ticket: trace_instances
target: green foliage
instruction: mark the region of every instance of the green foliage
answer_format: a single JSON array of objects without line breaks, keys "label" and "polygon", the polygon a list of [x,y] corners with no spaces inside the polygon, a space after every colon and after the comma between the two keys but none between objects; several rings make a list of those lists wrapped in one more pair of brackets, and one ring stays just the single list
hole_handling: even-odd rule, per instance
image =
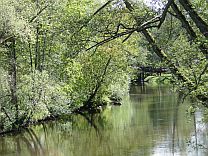
[{"label": "green foliage", "polygon": [[[128,90],[128,85],[134,71],[134,67],[146,65],[162,66],[166,67],[168,65],[161,62],[161,58],[158,57],[141,35],[136,34],[137,30],[135,29],[143,23],[147,22],[160,13],[152,8],[148,8],[145,4],[138,1],[131,1],[135,9],[131,12],[126,7],[123,1],[114,1],[109,5],[96,12],[101,5],[103,1],[87,0],[82,1],[72,0],[50,0],[46,1],[42,0],[37,1],[25,0],[4,0],[0,2],[0,102],[1,106],[0,113],[0,130],[10,129],[28,122],[43,119],[49,116],[54,116],[71,113],[71,111],[88,103],[95,105],[99,105],[104,102],[109,102],[109,96],[115,96],[122,97]],[[191,19],[187,18],[196,32],[198,37],[195,41],[191,42],[184,30],[181,29],[181,25],[179,21],[168,15],[160,30],[152,28],[151,31],[157,38],[156,42],[164,51],[173,63],[178,67],[178,71],[184,74],[194,85],[191,92],[194,96],[203,95],[207,96],[207,86],[208,82],[206,69],[207,61],[199,48],[201,44],[207,46],[207,41],[192,23]],[[206,22],[207,20],[207,12],[205,11],[204,0],[198,0],[192,3]],[[153,77],[147,79],[155,83],[169,83],[169,76],[164,76],[160,77]],[[132,30],[136,30],[128,35],[115,39],[118,35]],[[145,25],[153,27],[154,22],[150,23]],[[184,82],[181,89],[187,90]]]},{"label": "green foliage", "polygon": [[61,83],[56,83],[53,79],[49,77],[48,73],[45,71],[41,72],[35,71],[32,74],[28,75],[22,75],[20,79],[19,86],[18,95],[20,104],[20,108],[23,112],[23,114],[27,113],[27,115],[31,116],[32,120],[34,118],[35,120],[44,118],[49,115],[55,115],[65,113],[69,110],[67,108],[69,107],[70,103],[67,99],[66,95],[62,92],[61,91]]},{"label": "green foliage", "polygon": [[[16,0],[4,0],[0,6],[0,41],[1,45],[0,50],[0,63],[1,67],[0,80],[0,102],[1,106],[0,115],[1,120],[0,132],[43,119],[49,116],[54,116],[68,114],[73,110],[81,106],[89,100],[95,104],[99,105],[104,102],[109,102],[108,98],[112,95],[122,97],[128,90],[128,85],[131,71],[129,66],[144,61],[145,53],[141,58],[138,54],[137,35],[123,44],[121,44],[120,40],[86,52],[87,48],[104,39],[102,33],[111,29],[116,31],[116,25],[119,20],[126,21],[127,26],[132,24],[132,20],[128,21],[129,15],[116,14],[123,9],[109,11],[110,7],[93,17],[91,16],[101,2],[90,1],[92,0],[78,1],[73,0],[67,1],[57,0],[42,1],[44,0],[36,1],[24,0],[20,2]],[[15,44],[12,48],[10,39],[15,40]],[[115,20],[112,24],[113,18]]]},{"label": "green foliage", "polygon": [[[28,38],[31,34],[31,30],[28,22],[24,17],[22,13],[23,7],[24,9],[25,14],[26,12],[25,10],[29,11],[29,6],[26,5],[28,4],[26,0],[20,4],[19,5],[19,1],[13,0],[4,0],[0,2],[0,28],[1,38],[3,38],[4,39],[14,35],[19,37],[23,39],[24,37],[25,39]],[[23,4],[25,5],[20,5]],[[24,8],[25,7],[27,8]]]},{"label": "green foliage", "polygon": [[[29,75],[21,75],[18,85],[18,90],[17,92],[18,98],[19,114],[20,124],[28,123],[26,122],[31,121],[36,121],[45,118],[49,116],[55,116],[70,113],[70,109],[69,108],[71,103],[68,99],[66,95],[61,90],[61,84],[59,84],[49,77],[48,73],[45,71],[41,72],[35,71]],[[6,129],[12,127],[16,121],[14,116],[15,112],[14,108],[9,102],[10,97],[6,98],[2,98],[2,97],[6,97],[9,93],[8,84],[7,80],[1,74],[1,82],[4,78],[5,83],[1,83],[1,92],[1,99],[1,107],[4,111],[1,113],[1,117],[5,123],[4,124]],[[9,121],[8,119],[9,116]]]},{"label": "green foliage", "polygon": [[172,74],[164,74],[160,76],[149,76],[144,79],[145,82],[147,82],[152,85],[166,84],[170,84],[173,78],[172,79]]},{"label": "green foliage", "polygon": [[75,59],[69,59],[68,64],[66,69],[68,77],[67,84],[63,89],[71,96],[73,103],[79,106],[83,104],[89,100],[90,96],[94,94],[97,88],[96,96],[92,98],[94,102],[101,102],[104,97],[114,94],[121,96],[125,91],[128,87],[128,70],[127,61],[125,55],[118,51],[117,47],[112,47],[109,44],[108,46],[100,48],[95,52],[82,53],[78,55]]}]

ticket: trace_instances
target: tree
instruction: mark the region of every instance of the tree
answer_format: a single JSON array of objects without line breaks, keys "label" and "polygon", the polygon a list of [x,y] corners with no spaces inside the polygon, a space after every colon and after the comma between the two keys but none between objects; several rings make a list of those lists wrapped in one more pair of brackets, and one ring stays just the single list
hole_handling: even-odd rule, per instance
[{"label": "tree", "polygon": [[[197,36],[195,32],[194,27],[188,23],[189,18],[183,15],[174,2],[174,1],[170,0],[164,8],[162,14],[158,16],[158,12],[154,10],[152,14],[146,13],[145,18],[141,18],[141,13],[138,17],[137,7],[138,3],[126,0],[124,0],[123,3],[131,15],[130,15],[134,20],[136,24],[136,28],[132,26],[132,31],[130,31],[124,27],[126,31],[119,34],[118,33],[114,34],[116,35],[105,32],[111,36],[95,45],[98,46],[110,41],[116,38],[125,36],[129,35],[127,39],[131,36],[132,33],[137,32],[142,32],[142,33],[152,47],[154,52],[165,62],[168,64],[173,74],[181,81],[185,84],[190,92],[196,91],[202,81],[201,80],[202,75],[206,74],[207,68],[207,64],[203,62],[205,57],[201,56],[194,59],[199,62],[196,64],[201,64],[199,68],[197,73],[194,73],[195,81],[192,80],[192,73],[188,74],[183,71],[187,70],[184,64],[180,64],[180,65],[173,61],[172,57],[167,55],[160,47],[153,37],[147,29],[152,29],[155,33],[154,27],[160,28],[164,22],[168,12],[170,12],[170,15],[176,17],[181,21],[185,28],[187,32],[196,43],[200,42],[202,39]],[[196,25],[199,29],[202,35],[206,37],[206,31],[207,25],[205,21],[201,18],[193,8],[189,1],[183,2],[185,1],[179,1],[181,5],[185,8],[185,10],[189,12],[191,19]],[[207,51],[206,38],[204,42],[199,44],[199,48],[207,58]],[[206,101],[207,97],[206,92],[200,92],[200,95],[196,96],[201,99]],[[173,10],[176,15],[175,15],[169,11],[171,5]],[[117,26],[118,31],[122,29],[118,26],[122,24],[118,23]],[[124,7],[120,8],[120,13],[122,14]],[[194,50],[195,46],[193,46],[194,53],[199,53]],[[200,37],[202,36],[199,34]]]}]

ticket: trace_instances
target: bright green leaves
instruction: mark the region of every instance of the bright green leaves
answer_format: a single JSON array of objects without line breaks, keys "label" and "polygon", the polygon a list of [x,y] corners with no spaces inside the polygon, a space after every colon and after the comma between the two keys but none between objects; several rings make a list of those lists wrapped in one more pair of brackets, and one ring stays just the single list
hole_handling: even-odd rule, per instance
[{"label": "bright green leaves", "polygon": [[96,52],[81,53],[74,59],[70,59],[66,69],[68,77],[67,85],[63,89],[71,96],[73,100],[77,105],[81,105],[88,101],[91,95],[95,94],[91,102],[102,102],[102,99],[106,96],[110,96],[114,92],[113,88],[117,86],[117,88],[122,88],[121,86],[126,89],[124,84],[128,84],[128,69],[126,56],[119,51],[120,49],[109,44],[103,47],[98,48]]},{"label": "bright green leaves", "polygon": [[42,119],[50,115],[53,115],[65,113],[70,110],[66,109],[70,106],[70,102],[64,92],[63,93],[61,89],[62,85],[63,84],[55,82],[52,78],[50,78],[48,73],[46,71],[42,72],[34,71],[34,72],[28,75],[22,75],[20,78],[18,93],[19,101],[19,108],[21,112],[20,115],[25,116],[27,116],[26,119],[35,120]]},{"label": "bright green leaves", "polygon": [[6,0],[0,2],[0,36],[1,36],[0,40],[1,40],[0,42],[2,42],[5,40],[6,40],[12,36],[16,36],[21,38],[21,39],[25,38],[27,39],[31,34],[30,26],[28,25],[28,21],[26,20],[22,14],[22,12],[21,7],[18,6],[16,0]]}]

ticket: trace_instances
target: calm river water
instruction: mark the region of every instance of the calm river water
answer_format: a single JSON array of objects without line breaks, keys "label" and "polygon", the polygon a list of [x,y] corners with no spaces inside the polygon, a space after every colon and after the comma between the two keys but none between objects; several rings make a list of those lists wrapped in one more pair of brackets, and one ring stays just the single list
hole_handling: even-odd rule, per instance
[{"label": "calm river water", "polygon": [[74,116],[68,121],[51,122],[33,127],[17,135],[13,136],[0,137],[0,156],[179,156],[208,156],[208,126],[201,121],[202,115],[199,110],[192,116],[188,116],[186,112],[190,105],[189,101],[185,101],[182,105],[178,103],[178,98],[177,94],[171,92],[169,87],[150,87],[132,86],[131,88],[130,95],[124,99],[122,106],[114,106],[105,110],[102,114],[84,116],[78,115]]}]

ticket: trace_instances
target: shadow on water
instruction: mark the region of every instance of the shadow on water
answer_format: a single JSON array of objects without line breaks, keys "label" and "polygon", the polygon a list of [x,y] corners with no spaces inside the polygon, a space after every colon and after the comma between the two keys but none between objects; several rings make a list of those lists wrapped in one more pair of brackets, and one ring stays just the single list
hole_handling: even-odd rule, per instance
[{"label": "shadow on water", "polygon": [[95,130],[99,136],[101,135],[99,126],[98,126],[96,122],[95,123],[96,114],[89,114],[81,112],[78,113],[81,115],[85,120],[86,118],[86,120]]},{"label": "shadow on water", "polygon": [[208,152],[206,148],[208,144],[207,141],[208,136],[207,131],[207,124],[203,123],[201,120],[203,114],[199,111],[189,118],[185,113],[190,103],[188,100],[181,104],[181,96],[171,92],[169,87],[164,87],[132,86],[130,93],[130,95],[125,98],[121,107],[113,107],[110,109],[106,109],[102,114],[87,114],[83,113],[73,116],[70,121],[51,122],[26,129],[25,131],[20,134],[13,136],[0,137],[0,155],[3,156],[81,156],[137,156],[174,156],[178,155],[199,156],[206,156]]},{"label": "shadow on water", "polygon": [[37,156],[44,155],[44,149],[38,137],[35,132],[31,129],[24,129],[26,130],[22,133],[15,136],[6,137],[2,137],[0,141],[1,148],[0,149],[0,155],[11,155],[22,156],[22,152],[25,152],[25,149],[29,152],[31,156]]}]

